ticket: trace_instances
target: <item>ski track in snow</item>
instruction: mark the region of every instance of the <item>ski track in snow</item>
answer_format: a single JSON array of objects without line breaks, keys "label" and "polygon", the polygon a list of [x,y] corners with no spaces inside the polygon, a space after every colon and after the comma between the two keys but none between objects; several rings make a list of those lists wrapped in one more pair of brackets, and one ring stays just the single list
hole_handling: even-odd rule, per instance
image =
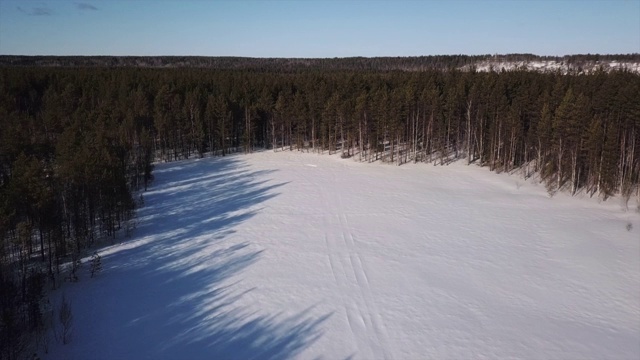
[{"label": "ski track in snow", "polygon": [[134,238],[101,250],[104,269],[95,279],[83,278],[79,284],[66,284],[57,294],[66,293],[71,300],[75,319],[73,341],[68,345],[52,344],[49,359],[223,358],[240,359],[393,359],[452,358],[640,359],[640,215],[632,210],[624,212],[616,199],[606,202],[558,194],[551,200],[543,187],[518,178],[459,163],[436,167],[424,164],[398,166],[360,163],[338,157],[285,151],[269,152],[157,164],[154,183],[145,195],[146,206],[138,211],[139,225]]}]

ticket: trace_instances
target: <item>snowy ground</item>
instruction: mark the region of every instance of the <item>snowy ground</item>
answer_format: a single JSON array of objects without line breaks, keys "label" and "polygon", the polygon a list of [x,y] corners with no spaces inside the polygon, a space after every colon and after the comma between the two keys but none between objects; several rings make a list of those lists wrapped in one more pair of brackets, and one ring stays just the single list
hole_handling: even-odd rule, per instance
[{"label": "snowy ground", "polygon": [[640,63],[611,61],[588,61],[579,65],[573,64],[563,61],[550,60],[542,61],[508,61],[487,60],[477,62],[471,65],[464,65],[461,69],[466,71],[473,67],[478,71],[485,71],[483,72],[494,71],[499,72],[503,69],[507,71],[512,71],[520,69],[525,69],[529,71],[536,71],[546,73],[550,72],[554,73],[559,71],[565,74],[570,71],[575,71],[579,70],[586,73],[593,73],[600,70],[601,68],[605,71],[622,70],[626,70],[635,73],[640,73]]},{"label": "snowy ground", "polygon": [[599,203],[594,199],[579,199],[560,194],[550,199],[543,187],[526,183],[519,178],[457,163],[448,166],[364,164],[316,154],[262,152],[247,156],[202,159],[157,165],[155,182],[145,195],[146,206],[139,211],[139,223],[135,238],[102,250],[103,270],[95,279],[84,278],[63,288],[71,302],[76,322],[71,345],[52,344],[50,359],[219,359],[230,358],[373,359],[526,358],[567,359],[640,358],[640,216],[634,209],[624,213],[618,201]]}]

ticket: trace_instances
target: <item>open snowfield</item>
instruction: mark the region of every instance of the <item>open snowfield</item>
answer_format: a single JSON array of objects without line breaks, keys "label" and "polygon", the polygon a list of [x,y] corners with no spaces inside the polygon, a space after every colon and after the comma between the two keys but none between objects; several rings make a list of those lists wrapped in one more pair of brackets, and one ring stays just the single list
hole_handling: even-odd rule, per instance
[{"label": "open snowfield", "polygon": [[625,213],[617,200],[601,203],[594,199],[572,198],[561,193],[550,199],[543,186],[526,183],[520,177],[492,173],[485,169],[456,162],[450,166],[364,164],[331,156],[293,152],[261,153],[158,164],[154,173],[156,180],[145,195],[145,206],[138,211],[139,225],[133,238],[101,250],[103,270],[95,279],[88,279],[86,264],[80,283],[66,284],[62,289],[71,300],[75,321],[71,345],[52,344],[49,359],[284,359],[463,359],[472,358],[575,359],[640,359],[640,216],[633,207]]}]

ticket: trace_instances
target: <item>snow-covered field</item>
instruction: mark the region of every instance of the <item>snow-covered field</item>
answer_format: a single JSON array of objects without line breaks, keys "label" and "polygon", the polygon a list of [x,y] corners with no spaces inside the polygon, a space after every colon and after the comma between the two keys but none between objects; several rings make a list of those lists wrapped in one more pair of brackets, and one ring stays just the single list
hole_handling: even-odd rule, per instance
[{"label": "snow-covered field", "polygon": [[155,182],[145,195],[145,207],[138,211],[139,223],[134,238],[102,250],[103,271],[94,280],[85,275],[78,284],[66,284],[62,290],[71,301],[75,320],[71,345],[52,344],[49,359],[286,359],[465,359],[469,358],[580,359],[640,359],[640,215],[634,209],[624,212],[618,200],[601,203],[594,199],[579,199],[560,194],[550,199],[544,188],[508,175],[458,163],[447,166],[365,164],[332,156],[291,152],[263,152],[254,154],[202,159],[156,165]]}]

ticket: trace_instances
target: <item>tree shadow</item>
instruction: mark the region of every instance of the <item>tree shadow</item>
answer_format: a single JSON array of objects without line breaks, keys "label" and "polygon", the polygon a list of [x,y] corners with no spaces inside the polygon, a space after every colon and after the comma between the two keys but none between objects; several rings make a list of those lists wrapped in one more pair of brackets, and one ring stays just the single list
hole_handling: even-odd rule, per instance
[{"label": "tree shadow", "polygon": [[72,345],[60,346],[52,352],[54,358],[124,359],[129,358],[174,359],[180,358],[199,359],[282,359],[296,356],[321,336],[321,326],[331,314],[315,318],[308,309],[298,314],[264,314],[259,305],[248,307],[253,289],[243,282],[242,272],[259,260],[263,250],[256,244],[234,235],[237,227],[261,211],[260,204],[278,195],[277,189],[287,184],[270,181],[267,176],[274,171],[253,171],[236,156],[160,164],[155,171],[156,181],[145,195],[145,206],[138,211],[139,222],[134,239],[102,250],[103,271],[96,278],[65,290],[71,295],[76,321]]}]

